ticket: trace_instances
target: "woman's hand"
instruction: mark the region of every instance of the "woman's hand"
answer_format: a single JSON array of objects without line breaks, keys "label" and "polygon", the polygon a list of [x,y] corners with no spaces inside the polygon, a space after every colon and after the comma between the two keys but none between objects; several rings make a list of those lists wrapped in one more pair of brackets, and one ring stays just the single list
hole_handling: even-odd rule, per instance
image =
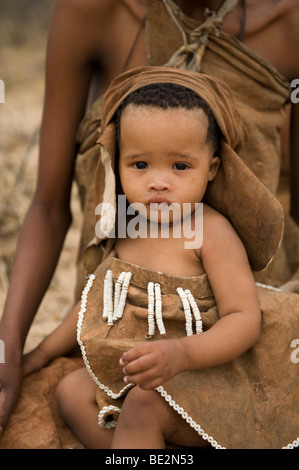
[{"label": "woman's hand", "polygon": [[19,396],[22,382],[22,370],[20,363],[19,355],[13,350],[11,351],[9,347],[9,343],[8,340],[5,344],[5,362],[0,364],[0,437],[9,420],[14,406]]},{"label": "woman's hand", "polygon": [[39,346],[39,347],[28,353],[23,356],[23,361],[22,366],[24,377],[34,372],[36,372],[47,365],[50,361],[50,359],[46,352]]}]

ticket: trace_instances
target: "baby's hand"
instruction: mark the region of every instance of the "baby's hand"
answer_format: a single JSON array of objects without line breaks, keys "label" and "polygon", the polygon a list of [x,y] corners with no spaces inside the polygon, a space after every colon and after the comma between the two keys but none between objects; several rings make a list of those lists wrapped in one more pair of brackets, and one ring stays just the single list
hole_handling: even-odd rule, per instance
[{"label": "baby's hand", "polygon": [[179,373],[186,370],[186,363],[185,350],[184,346],[180,340],[160,340],[143,343],[124,353],[120,361],[121,366],[123,366],[123,371],[125,375],[124,380],[127,383],[138,384],[142,389],[147,390],[153,389],[161,385]]}]

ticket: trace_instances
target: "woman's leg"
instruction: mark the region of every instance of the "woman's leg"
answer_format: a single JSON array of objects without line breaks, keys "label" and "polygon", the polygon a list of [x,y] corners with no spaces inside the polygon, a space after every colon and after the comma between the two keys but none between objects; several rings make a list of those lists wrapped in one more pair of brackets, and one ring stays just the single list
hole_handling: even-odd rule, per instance
[{"label": "woman's leg", "polygon": [[56,390],[56,396],[60,412],[65,421],[74,433],[87,448],[94,449],[109,449],[114,431],[113,429],[106,430],[101,428],[98,424],[98,407],[96,401],[96,384],[90,376],[87,370],[83,368],[69,374],[61,380]]},{"label": "woman's leg", "polygon": [[145,391],[136,386],[129,393],[124,401],[112,441],[111,448],[119,449],[123,448],[132,449],[160,449],[165,448],[165,442],[182,446],[197,447],[203,447],[207,445],[194,429],[190,427],[182,417],[176,413],[162,397],[155,390]]}]

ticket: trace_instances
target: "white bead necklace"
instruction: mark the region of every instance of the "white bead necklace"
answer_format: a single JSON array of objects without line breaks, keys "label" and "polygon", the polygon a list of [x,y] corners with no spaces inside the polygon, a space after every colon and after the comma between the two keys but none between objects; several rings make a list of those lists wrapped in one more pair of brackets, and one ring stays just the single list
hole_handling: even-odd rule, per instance
[{"label": "white bead necklace", "polygon": [[162,335],[166,334],[166,333],[163,321],[162,312],[162,307],[161,288],[159,283],[148,282],[148,292],[148,333],[145,335],[148,340],[154,335],[155,331],[155,318],[160,334]]},{"label": "white bead necklace", "polygon": [[186,328],[187,336],[193,335],[192,322],[192,317],[191,310],[195,318],[196,330],[197,335],[202,332],[202,321],[200,313],[194,298],[189,289],[183,290],[180,286],[176,289],[182,301],[184,311],[186,320]]},{"label": "white bead necklace", "polygon": [[131,272],[121,272],[115,284],[114,294],[113,291],[113,276],[111,270],[107,270],[104,281],[103,306],[103,318],[107,320],[108,325],[112,326],[115,321],[122,318],[123,313],[126,301],[127,294],[130,281],[132,274]]}]

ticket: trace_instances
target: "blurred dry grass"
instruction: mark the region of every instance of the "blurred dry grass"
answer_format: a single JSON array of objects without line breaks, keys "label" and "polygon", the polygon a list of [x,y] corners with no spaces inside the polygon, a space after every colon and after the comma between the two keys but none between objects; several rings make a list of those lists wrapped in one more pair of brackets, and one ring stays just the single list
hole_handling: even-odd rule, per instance
[{"label": "blurred dry grass", "polygon": [[[0,8],[0,77],[5,83],[5,103],[0,104],[0,317],[4,304],[18,235],[23,219],[28,208],[34,191],[37,173],[39,133],[41,120],[44,89],[44,65],[48,25],[54,0],[2,0]],[[80,220],[76,189],[74,186],[72,205],[74,222],[69,233],[55,274],[50,287],[40,308],[30,332],[26,347],[27,351],[36,345],[44,335],[48,334],[62,318],[72,301],[75,275],[75,264],[78,242],[78,231]]]}]

